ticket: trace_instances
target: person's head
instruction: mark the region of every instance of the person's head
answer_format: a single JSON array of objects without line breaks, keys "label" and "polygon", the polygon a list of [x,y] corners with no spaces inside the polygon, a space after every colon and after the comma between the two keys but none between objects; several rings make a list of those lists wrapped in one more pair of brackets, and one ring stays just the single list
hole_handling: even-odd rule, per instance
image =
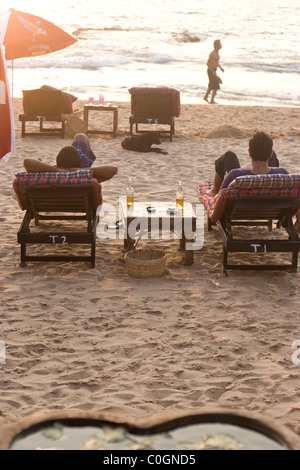
[{"label": "person's head", "polygon": [[75,135],[73,139],[73,142],[80,141],[84,142],[88,145],[89,145],[89,141],[87,135],[83,133],[79,133]]},{"label": "person's head", "polygon": [[214,49],[218,51],[219,50],[222,48],[222,45],[220,40],[218,39],[214,41]]},{"label": "person's head", "polygon": [[272,139],[268,135],[263,132],[257,132],[249,141],[249,154],[252,159],[258,161],[268,161],[272,155],[273,143]]},{"label": "person's head", "polygon": [[66,146],[61,149],[56,158],[56,161],[57,167],[64,169],[79,168],[80,168],[81,163],[81,159],[79,154],[76,149],[72,146]]}]

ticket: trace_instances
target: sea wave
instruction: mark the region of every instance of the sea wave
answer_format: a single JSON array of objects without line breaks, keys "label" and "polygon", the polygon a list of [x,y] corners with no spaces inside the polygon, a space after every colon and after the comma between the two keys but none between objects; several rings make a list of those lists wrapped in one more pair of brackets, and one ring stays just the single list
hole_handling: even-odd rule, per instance
[{"label": "sea wave", "polygon": [[146,53],[140,53],[135,55],[134,60],[137,62],[141,62],[157,64],[164,64],[169,63],[175,61],[174,57],[168,54],[166,54],[155,52],[150,52]]},{"label": "sea wave", "polygon": [[135,63],[156,64],[167,64],[175,61],[174,57],[167,54],[156,52],[152,52],[131,54],[127,53],[123,55],[121,50],[117,55],[107,53],[99,56],[83,56],[77,55],[76,57],[72,56],[67,58],[65,57],[42,56],[33,58],[19,59],[14,65],[20,68],[28,68],[35,69],[52,67],[50,68],[65,69],[76,69],[97,70],[106,67],[117,67],[123,65]]},{"label": "sea wave", "polygon": [[[300,7],[292,0],[286,0],[279,9],[274,7],[271,0],[262,1],[254,0],[244,2],[216,0],[208,2],[193,0],[189,2],[152,0],[138,8],[133,4],[119,0],[98,3],[93,0],[73,0],[74,9],[67,7],[64,2],[55,0],[48,6],[49,20],[60,21],[63,28],[78,40],[72,46],[48,55],[14,61],[15,72],[13,81],[15,91],[37,86],[43,81],[59,88],[69,86],[71,91],[79,90],[84,97],[92,93],[97,82],[94,77],[101,75],[101,86],[105,87],[105,94],[111,101],[122,96],[124,83],[129,87],[133,83],[155,85],[163,80],[166,85],[181,90],[183,101],[202,102],[207,86],[206,62],[213,45],[213,39],[222,39],[221,63],[226,71],[218,98],[219,103],[262,103],[281,104],[295,95],[300,70],[299,39],[296,20]],[[295,97],[292,102],[299,105],[299,98]],[[84,3],[83,15],[78,15]]]},{"label": "sea wave", "polygon": [[199,42],[201,41],[201,37],[199,34],[195,33],[191,33],[187,31],[184,31],[184,32],[177,33],[179,32],[172,33],[172,37],[177,41],[180,43],[190,43]]},{"label": "sea wave", "polygon": [[[94,32],[113,31],[111,32],[120,31],[130,31],[133,29],[131,28],[126,28],[116,25],[115,26],[109,27],[85,27],[79,28],[74,31],[73,31],[72,35],[76,37],[76,38],[81,37],[87,33]],[[140,30],[135,28],[134,28],[136,30]]]},{"label": "sea wave", "polygon": [[300,67],[299,63],[285,63],[275,64],[277,63],[271,64],[260,63],[252,64],[254,63],[232,64],[231,62],[230,66],[241,67],[241,64],[245,69],[264,72],[271,73],[277,73],[298,74],[300,71]]},{"label": "sea wave", "polygon": [[[70,69],[93,70],[98,70],[105,67],[117,67],[121,65],[126,65],[132,61],[124,57],[94,57],[81,57],[83,58],[78,57],[75,59],[70,59],[67,61],[63,58],[52,60],[50,56],[48,58],[40,59],[35,58],[33,59],[18,60],[18,62],[14,63],[14,67],[25,69],[36,69],[43,68]],[[8,69],[12,65],[8,63]]]}]

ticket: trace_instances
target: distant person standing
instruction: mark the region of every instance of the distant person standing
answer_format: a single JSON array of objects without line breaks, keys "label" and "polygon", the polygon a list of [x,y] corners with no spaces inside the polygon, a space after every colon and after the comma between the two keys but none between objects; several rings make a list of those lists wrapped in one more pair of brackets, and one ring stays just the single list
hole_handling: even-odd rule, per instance
[{"label": "distant person standing", "polygon": [[209,80],[208,87],[207,91],[203,99],[208,102],[208,97],[212,91],[211,101],[210,99],[210,104],[216,104],[215,100],[214,100],[217,92],[220,88],[220,83],[222,83],[221,79],[217,75],[217,70],[219,67],[221,71],[224,72],[224,70],[219,63],[220,59],[219,51],[222,47],[221,40],[214,40],[214,49],[209,55],[207,63],[207,72]]}]

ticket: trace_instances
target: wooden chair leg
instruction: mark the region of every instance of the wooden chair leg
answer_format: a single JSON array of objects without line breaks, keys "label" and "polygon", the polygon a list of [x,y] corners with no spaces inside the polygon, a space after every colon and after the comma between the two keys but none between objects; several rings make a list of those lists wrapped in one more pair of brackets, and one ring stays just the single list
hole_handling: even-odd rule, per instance
[{"label": "wooden chair leg", "polygon": [[21,136],[24,137],[26,133],[25,126],[25,122],[26,121],[22,120],[22,129]]},{"label": "wooden chair leg", "polygon": [[20,266],[23,267],[26,265],[25,259],[26,255],[26,245],[27,244],[23,243],[21,245],[21,259]]},{"label": "wooden chair leg", "polygon": [[225,246],[223,246],[223,262],[222,273],[225,275],[227,275],[228,261],[228,254],[227,250]]},{"label": "wooden chair leg", "polygon": [[62,123],[62,136],[64,139],[65,135],[65,128],[66,122],[63,118]]},{"label": "wooden chair leg", "polygon": [[91,267],[94,268],[95,266],[95,262],[96,246],[96,242],[94,241],[92,242],[91,251]]},{"label": "wooden chair leg", "polygon": [[292,270],[293,272],[297,272],[298,264],[298,252],[293,252],[292,255]]}]

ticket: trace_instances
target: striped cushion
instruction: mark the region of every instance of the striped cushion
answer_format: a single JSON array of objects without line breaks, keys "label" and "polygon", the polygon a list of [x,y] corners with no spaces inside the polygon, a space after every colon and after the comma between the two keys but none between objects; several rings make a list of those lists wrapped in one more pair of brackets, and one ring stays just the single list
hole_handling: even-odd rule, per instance
[{"label": "striped cushion", "polygon": [[144,87],[140,86],[142,87],[132,87],[129,91],[131,94],[136,93],[150,93],[169,94],[173,94],[178,95],[180,94],[178,90],[171,88],[163,86],[153,87]]},{"label": "striped cushion", "polygon": [[300,174],[267,174],[263,175],[250,175],[242,176],[238,177],[230,183],[229,188],[255,189],[266,188],[284,188],[282,187],[290,188],[295,187],[300,189]]},{"label": "striped cushion", "polygon": [[18,172],[15,177],[26,177],[28,178],[33,177],[40,178],[41,176],[46,178],[50,178],[54,176],[56,176],[60,178],[68,178],[72,177],[79,178],[92,178],[93,176],[93,171],[91,170],[87,170],[82,169],[78,170],[67,171],[47,172],[38,172],[40,173],[32,172]]},{"label": "striped cushion", "polygon": [[77,97],[71,94],[57,89],[48,85],[44,85],[39,88],[41,89],[53,91],[60,91],[62,96],[63,106],[63,113],[68,114],[72,114],[73,112],[73,108],[72,104],[78,99]]},{"label": "striped cushion", "polygon": [[93,202],[93,206],[95,209],[102,204],[102,187],[98,180],[92,177],[92,171],[79,170],[74,172],[60,172],[32,173],[22,172],[17,174],[13,182],[13,187],[15,192],[21,209],[26,211],[27,207],[26,199],[24,195],[24,190],[34,187],[38,188],[58,186],[61,187],[92,187]]},{"label": "striped cushion", "polygon": [[180,92],[176,89],[163,86],[159,86],[161,87],[133,87],[129,89],[129,93],[132,95],[138,93],[142,93],[146,94],[147,93],[152,94],[150,93],[157,94],[168,94],[172,95],[172,110],[173,114],[176,118],[180,116]]},{"label": "striped cushion", "polygon": [[[281,175],[281,177],[287,179],[287,185],[283,186],[270,185],[270,181],[266,182],[266,187],[252,187],[248,181],[248,187],[244,188],[242,186],[237,188],[231,185],[227,188],[223,189],[216,198],[209,196],[206,192],[212,188],[214,182],[205,182],[198,185],[197,189],[200,202],[204,204],[206,210],[209,217],[213,222],[217,222],[221,217],[226,205],[228,198],[238,197],[241,198],[264,198],[277,197],[300,198],[300,185],[296,177],[294,180],[295,182],[293,186],[291,183],[292,178],[285,178],[292,175]],[[239,177],[236,179],[248,179],[248,177]],[[251,175],[249,179],[257,179]],[[275,180],[279,180],[275,175],[271,176],[275,176]]]}]

